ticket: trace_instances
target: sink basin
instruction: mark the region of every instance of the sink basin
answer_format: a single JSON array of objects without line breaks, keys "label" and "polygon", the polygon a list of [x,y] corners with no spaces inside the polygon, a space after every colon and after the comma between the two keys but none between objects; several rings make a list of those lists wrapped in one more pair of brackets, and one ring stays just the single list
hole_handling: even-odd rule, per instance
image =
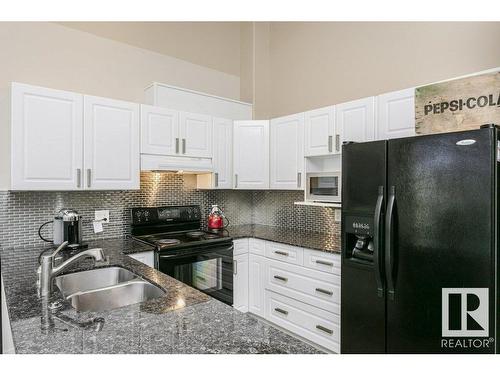
[{"label": "sink basin", "polygon": [[139,278],[139,276],[128,270],[120,267],[110,267],[108,268],[100,268],[59,276],[55,278],[55,283],[65,298],[75,293],[112,286],[128,281]]},{"label": "sink basin", "polygon": [[142,280],[135,280],[100,289],[77,293],[68,297],[69,302],[70,301],[72,306],[78,311],[85,311],[96,312],[110,310],[121,307],[134,304],[161,297],[165,295],[164,291],[152,284]]},{"label": "sink basin", "polygon": [[129,305],[143,302],[164,296],[165,292],[161,289],[150,283],[142,279],[134,273],[126,269],[119,267],[111,267],[107,268],[99,268],[91,270],[73,273],[56,277],[54,282],[61,292],[64,298],[70,301],[71,305],[78,311],[85,311],[96,312],[109,310]]}]

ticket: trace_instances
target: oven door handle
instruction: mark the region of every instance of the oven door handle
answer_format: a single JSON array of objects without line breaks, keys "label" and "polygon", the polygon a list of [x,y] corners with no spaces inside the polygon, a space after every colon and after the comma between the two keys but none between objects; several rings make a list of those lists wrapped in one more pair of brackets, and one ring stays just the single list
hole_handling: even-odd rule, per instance
[{"label": "oven door handle", "polygon": [[[159,258],[162,259],[183,258],[187,257],[191,257],[195,255],[202,255],[214,253],[216,254],[222,252],[231,252],[231,256],[234,248],[235,247],[231,244],[232,245],[221,247],[212,247],[201,250],[197,250],[192,252],[187,251],[186,253],[178,254],[159,254]],[[212,258],[208,258],[206,259],[210,259]]]}]

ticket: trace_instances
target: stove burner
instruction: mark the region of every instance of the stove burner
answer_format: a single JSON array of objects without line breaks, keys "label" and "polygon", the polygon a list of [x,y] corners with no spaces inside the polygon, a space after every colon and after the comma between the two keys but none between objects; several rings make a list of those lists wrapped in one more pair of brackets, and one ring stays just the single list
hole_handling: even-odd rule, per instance
[{"label": "stove burner", "polygon": [[206,233],[201,231],[195,231],[186,233],[186,234],[187,237],[196,238],[202,237],[206,235]]},{"label": "stove burner", "polygon": [[169,246],[179,244],[180,242],[180,240],[176,239],[162,239],[155,241],[160,245],[165,246]]},{"label": "stove burner", "polygon": [[219,238],[220,236],[216,234],[208,234],[208,233],[204,235],[204,238],[208,239]]}]

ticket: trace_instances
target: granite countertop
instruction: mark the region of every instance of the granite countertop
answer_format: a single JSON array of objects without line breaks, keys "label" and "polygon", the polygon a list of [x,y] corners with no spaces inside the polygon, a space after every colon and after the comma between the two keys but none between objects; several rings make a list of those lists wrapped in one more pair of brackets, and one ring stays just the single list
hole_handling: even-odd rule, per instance
[{"label": "granite countertop", "polygon": [[[129,257],[125,256],[124,252],[129,253],[151,250],[151,247],[126,239],[112,239],[92,242],[89,247],[102,247],[108,259],[106,266],[120,266],[130,270],[166,291],[165,297],[100,313],[76,312],[66,301],[58,312],[51,312],[47,307],[50,301],[37,297],[36,280],[37,259],[41,248],[1,249],[2,274],[16,353],[220,353],[322,353],[313,347],[249,315],[245,314]],[[95,267],[92,260],[82,260],[68,271],[86,270]],[[53,299],[61,298],[55,287]],[[237,226],[232,231],[237,236]],[[252,236],[247,231],[244,236]]]},{"label": "granite countertop", "polygon": [[229,226],[225,231],[234,239],[250,237],[287,244],[295,246],[327,252],[340,253],[340,249],[334,240],[334,234],[295,230],[271,226],[252,224],[247,225]]}]

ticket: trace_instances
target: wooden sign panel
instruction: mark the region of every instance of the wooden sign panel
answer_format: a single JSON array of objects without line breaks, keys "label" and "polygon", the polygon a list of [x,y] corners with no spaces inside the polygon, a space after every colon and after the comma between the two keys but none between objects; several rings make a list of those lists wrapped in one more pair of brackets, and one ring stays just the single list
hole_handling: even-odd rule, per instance
[{"label": "wooden sign panel", "polygon": [[415,125],[417,134],[426,134],[478,129],[480,125],[491,123],[500,124],[500,72],[469,77],[441,83],[434,84],[417,88],[415,94],[415,112],[416,120]]}]

